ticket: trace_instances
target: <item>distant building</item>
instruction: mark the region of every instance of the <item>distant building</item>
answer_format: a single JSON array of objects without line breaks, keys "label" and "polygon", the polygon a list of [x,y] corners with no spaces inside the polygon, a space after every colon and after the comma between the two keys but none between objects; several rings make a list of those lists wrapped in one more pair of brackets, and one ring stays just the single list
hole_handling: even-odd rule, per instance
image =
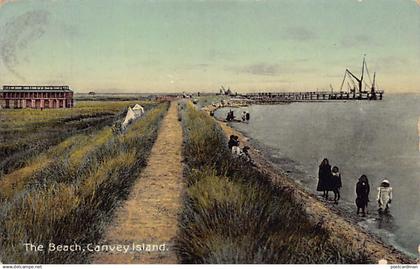
[{"label": "distant building", "polygon": [[3,88],[0,92],[0,107],[5,108],[32,108],[36,109],[53,108],[72,108],[74,103],[73,98],[73,91],[67,86],[3,86]]}]

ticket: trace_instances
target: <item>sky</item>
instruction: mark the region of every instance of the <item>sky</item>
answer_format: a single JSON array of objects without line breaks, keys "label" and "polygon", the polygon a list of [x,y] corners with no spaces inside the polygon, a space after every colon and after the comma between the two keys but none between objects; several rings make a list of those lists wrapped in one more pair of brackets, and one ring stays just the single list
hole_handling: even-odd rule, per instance
[{"label": "sky", "polygon": [[280,91],[329,89],[331,84],[334,89],[339,90],[346,67],[360,76],[362,60],[365,54],[371,77],[375,70],[378,86],[388,92],[420,92],[420,3],[413,0],[257,0],[227,1],[205,0],[153,0],[0,0],[0,85],[68,85],[77,92],[149,92],[218,91],[221,85],[239,92],[260,91]]}]

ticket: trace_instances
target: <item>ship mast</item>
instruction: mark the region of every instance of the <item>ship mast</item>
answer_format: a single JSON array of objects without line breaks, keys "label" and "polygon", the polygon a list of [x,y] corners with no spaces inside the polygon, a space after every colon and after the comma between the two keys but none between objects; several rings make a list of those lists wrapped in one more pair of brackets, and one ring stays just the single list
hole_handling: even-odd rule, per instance
[{"label": "ship mast", "polygon": [[[350,79],[352,84],[353,84],[353,88],[351,88],[349,83],[347,82],[349,86],[350,90],[354,94],[358,89],[359,93],[359,94],[366,93],[363,89],[363,82],[365,85],[365,89],[369,89],[370,87],[370,93],[372,98],[376,98],[377,89],[376,84],[376,72],[374,73],[373,80],[371,78],[366,61],[365,55],[363,58],[361,75],[360,78],[358,77],[354,74],[348,69],[345,70],[344,76],[341,84],[340,91],[342,91],[345,82],[347,77]],[[373,85],[369,85],[364,81],[365,73],[364,75],[365,71],[367,73],[369,80],[372,84]]]},{"label": "ship mast", "polygon": [[358,83],[359,93],[361,93],[363,89],[363,85],[364,71],[366,63],[365,62],[365,57],[363,58],[362,69],[361,77],[360,79],[356,76],[348,69],[346,69],[346,73],[347,73],[353,77]]},{"label": "ship mast", "polygon": [[375,83],[376,76],[376,72],[374,72],[373,80],[372,85],[372,90],[371,88],[372,92],[375,92],[376,89],[374,88],[376,88]]},{"label": "ship mast", "polygon": [[361,78],[359,82],[359,92],[362,92],[362,86],[364,75],[364,69],[366,64],[365,57],[363,58],[362,69]]}]

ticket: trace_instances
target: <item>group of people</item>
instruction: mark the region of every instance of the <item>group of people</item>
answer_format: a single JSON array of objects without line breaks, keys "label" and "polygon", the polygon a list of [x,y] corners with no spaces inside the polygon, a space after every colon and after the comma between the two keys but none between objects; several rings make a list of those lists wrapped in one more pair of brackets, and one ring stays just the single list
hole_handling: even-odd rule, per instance
[{"label": "group of people", "polygon": [[241,119],[242,117],[242,122],[244,122],[248,123],[250,119],[250,113],[248,111],[244,111],[243,110],[242,115]]},{"label": "group of people", "polygon": [[241,150],[240,145],[239,137],[235,135],[231,135],[229,140],[228,143],[228,147],[231,151],[232,155],[235,157],[243,158],[246,161],[251,161],[251,159],[249,153],[249,149],[251,149],[247,146],[244,146]]},{"label": "group of people", "polygon": [[[334,202],[337,203],[340,198],[340,188],[342,187],[341,176],[338,168],[336,165],[331,169],[328,159],[324,159],[320,164],[319,169],[317,191],[323,191],[323,197],[328,200],[328,195],[329,191],[334,191]],[[356,198],[355,202],[357,207],[357,214],[362,213],[362,217],[366,215],[369,201],[370,186],[369,181],[366,175],[362,175],[356,184]],[[379,213],[385,213],[389,211],[389,208],[392,201],[392,188],[388,180],[384,179],[378,188],[377,199]]]},{"label": "group of people", "polygon": [[329,163],[328,159],[324,159],[321,163],[319,167],[319,171],[318,175],[319,179],[317,187],[317,191],[323,191],[323,197],[328,200],[329,191],[333,191],[334,195],[334,202],[337,203],[340,198],[340,188],[342,187],[341,176],[339,170],[337,166],[331,167]]},{"label": "group of people", "polygon": [[234,112],[235,111],[231,110],[227,113],[226,120],[227,121],[233,121],[235,118]]},{"label": "group of people", "polygon": [[[250,119],[250,113],[247,111],[243,111],[241,117],[242,122],[244,122],[248,123]],[[226,117],[226,121],[234,121],[235,119],[234,111],[233,110],[229,110],[229,112],[228,112]]]}]

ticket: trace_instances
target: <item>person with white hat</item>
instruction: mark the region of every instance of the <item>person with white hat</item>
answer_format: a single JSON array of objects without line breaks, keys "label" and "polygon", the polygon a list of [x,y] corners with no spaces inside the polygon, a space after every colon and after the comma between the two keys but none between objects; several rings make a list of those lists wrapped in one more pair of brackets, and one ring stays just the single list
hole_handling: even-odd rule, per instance
[{"label": "person with white hat", "polygon": [[381,184],[379,188],[378,187],[378,192],[377,199],[379,207],[379,212],[387,212],[389,209],[389,205],[391,204],[392,200],[392,187],[390,186],[390,182],[386,179],[384,179]]}]

